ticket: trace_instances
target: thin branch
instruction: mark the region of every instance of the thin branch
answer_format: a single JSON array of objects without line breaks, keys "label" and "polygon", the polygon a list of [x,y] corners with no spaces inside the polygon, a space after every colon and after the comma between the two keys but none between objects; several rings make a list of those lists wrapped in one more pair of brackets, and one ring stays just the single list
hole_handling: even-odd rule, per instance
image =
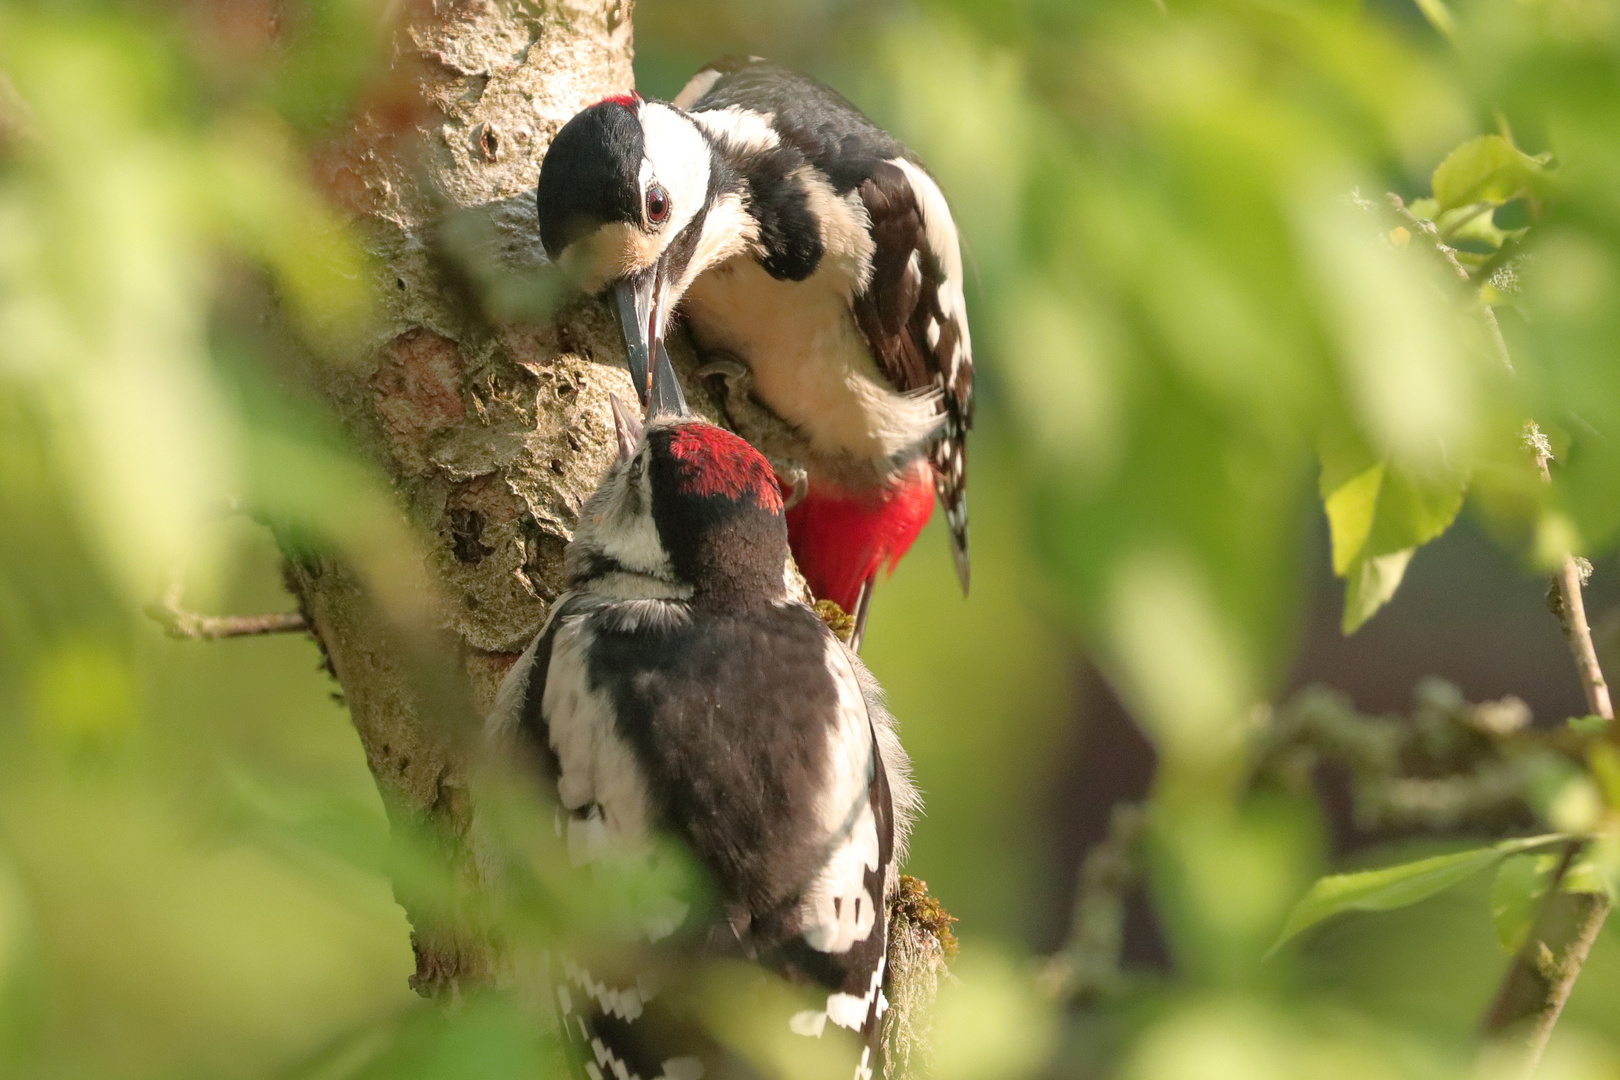
[{"label": "thin branch", "polygon": [[178,580],[168,587],[159,601],[146,606],[145,614],[161,625],[168,636],[181,639],[208,640],[308,631],[309,627],[303,615],[298,612],[268,613],[256,615],[210,616],[191,611],[182,606],[182,586]]},{"label": "thin branch", "polygon": [[1107,994],[1119,985],[1126,897],[1140,879],[1136,850],[1145,831],[1145,812],[1139,804],[1118,804],[1113,808],[1107,837],[1089,850],[1082,863],[1069,935],[1062,948],[1049,959],[1037,979],[1042,990],[1053,999],[1065,1002],[1088,1001]]},{"label": "thin branch", "polygon": [[1468,271],[1459,260],[1457,250],[1443,242],[1434,223],[1417,217],[1396,193],[1386,193],[1386,198],[1397,213],[1418,232],[1422,234],[1430,240],[1434,248],[1447,262],[1463,283],[1471,283],[1471,277]]},{"label": "thin branch", "polygon": [[[1559,567],[1552,575],[1552,607],[1559,620],[1572,654],[1591,713],[1611,722],[1614,718],[1611,696],[1598,660],[1584,606],[1583,587],[1591,576],[1592,568],[1586,560],[1566,553]],[[1533,421],[1525,426],[1524,441],[1544,483],[1551,483],[1550,462],[1553,458],[1550,442]]]},{"label": "thin branch", "polygon": [[[1605,894],[1567,892],[1561,886],[1579,850],[1572,845],[1555,874],[1532,933],[1510,965],[1481,1027],[1490,1035],[1512,1034],[1521,1038],[1522,1076],[1533,1076],[1564,1005],[1613,904]],[[1596,654],[1584,608],[1582,588],[1591,571],[1588,563],[1567,553],[1552,576],[1551,604],[1565,633],[1591,711],[1614,725],[1612,702]],[[1526,425],[1525,442],[1544,482],[1550,483],[1551,445],[1533,422]]]},{"label": "thin branch", "polygon": [[1592,573],[1591,564],[1584,559],[1566,554],[1553,577],[1558,616],[1569,644],[1591,714],[1613,721],[1614,717],[1610,692],[1598,661],[1584,606],[1582,586]]}]

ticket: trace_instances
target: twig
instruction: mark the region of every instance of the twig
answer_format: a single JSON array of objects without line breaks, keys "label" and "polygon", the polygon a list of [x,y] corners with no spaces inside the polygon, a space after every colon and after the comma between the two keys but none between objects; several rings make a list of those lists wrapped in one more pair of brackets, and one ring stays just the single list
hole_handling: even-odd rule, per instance
[{"label": "twig", "polygon": [[1580,851],[1579,843],[1567,846],[1532,932],[1504,976],[1482,1025],[1487,1035],[1522,1034],[1520,1075],[1528,1079],[1534,1074],[1557,1021],[1612,905],[1606,894],[1566,892],[1559,887]]},{"label": "twig", "polygon": [[1415,707],[1410,718],[1363,715],[1344,694],[1315,686],[1307,687],[1276,709],[1257,762],[1256,773],[1301,793],[1313,791],[1317,766],[1327,760],[1349,772],[1353,824],[1361,833],[1488,831],[1509,831],[1534,823],[1530,792],[1536,779],[1555,760],[1568,761],[1582,750],[1569,730],[1533,731],[1528,707],[1516,697],[1470,704],[1454,685],[1433,677],[1422,680],[1415,689]]},{"label": "twig", "polygon": [[[1442,256],[1462,282],[1472,284],[1472,277],[1458,257],[1458,250],[1443,242],[1434,223],[1417,217],[1397,194],[1388,192],[1386,199],[1399,216],[1429,240],[1436,252]],[[1510,373],[1514,368],[1505,340],[1492,307],[1481,299],[1480,304],[1482,318],[1491,337],[1498,359]]]},{"label": "twig", "polygon": [[1061,949],[1048,960],[1038,979],[1041,989],[1051,998],[1066,1002],[1090,1000],[1114,990],[1119,983],[1126,895],[1141,877],[1135,852],[1145,829],[1144,809],[1138,804],[1117,804],[1112,811],[1108,836],[1090,849],[1082,863],[1069,936]]},{"label": "twig", "polygon": [[[1532,933],[1510,965],[1482,1025],[1487,1035],[1522,1034],[1522,1077],[1533,1076],[1562,1009],[1613,903],[1605,893],[1569,893],[1560,887],[1578,851],[1573,845],[1557,869]],[[1590,571],[1574,555],[1566,554],[1551,580],[1553,605],[1568,642],[1591,711],[1614,725],[1612,702],[1595,651],[1585,613],[1581,589]],[[1526,425],[1525,442],[1544,482],[1550,482],[1551,445],[1533,422]]]},{"label": "twig", "polygon": [[[1552,576],[1554,609],[1569,644],[1591,713],[1610,721],[1614,719],[1611,697],[1598,660],[1584,606],[1582,586],[1590,579],[1592,568],[1588,561],[1567,553]],[[1533,458],[1543,482],[1551,483],[1549,464],[1553,457],[1550,442],[1533,421],[1525,425],[1524,441]]]},{"label": "twig", "polygon": [[168,636],[182,639],[209,640],[307,631],[308,623],[300,612],[268,613],[256,615],[210,616],[187,610],[181,604],[183,594],[181,582],[175,581],[165,591],[160,600],[146,606],[145,614],[161,625]]}]

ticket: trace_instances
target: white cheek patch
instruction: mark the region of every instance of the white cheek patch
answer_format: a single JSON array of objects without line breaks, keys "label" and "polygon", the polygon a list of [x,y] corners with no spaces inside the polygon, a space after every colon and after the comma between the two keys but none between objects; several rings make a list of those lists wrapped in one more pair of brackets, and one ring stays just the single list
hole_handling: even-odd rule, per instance
[{"label": "white cheek patch", "polygon": [[644,160],[641,175],[643,199],[648,184],[655,180],[665,188],[670,197],[670,214],[656,232],[665,242],[680,232],[702,208],[706,200],[710,175],[710,149],[701,132],[684,113],[658,102],[646,102],[638,113],[643,130]]},{"label": "white cheek patch", "polygon": [[[593,523],[592,534],[600,550],[627,571],[665,580],[673,580],[673,567],[662,545],[651,511],[650,494],[643,485],[633,490],[628,470],[613,478],[609,496],[603,503],[600,524]],[[645,453],[643,449],[643,465],[645,469]]]}]

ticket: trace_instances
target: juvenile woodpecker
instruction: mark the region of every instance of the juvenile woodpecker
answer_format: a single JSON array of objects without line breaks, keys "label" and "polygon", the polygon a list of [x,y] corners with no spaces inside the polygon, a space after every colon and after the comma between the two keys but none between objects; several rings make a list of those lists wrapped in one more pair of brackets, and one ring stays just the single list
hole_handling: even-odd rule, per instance
[{"label": "juvenile woodpecker", "polygon": [[[788,541],[781,490],[766,458],[737,435],[685,416],[657,415],[642,427],[614,398],[619,455],[584,508],[564,560],[568,589],[502,685],[490,729],[536,748],[559,800],[572,855],[581,861],[636,848],[656,829],[682,841],[711,879],[717,899],[704,926],[683,925],[684,936],[748,958],[815,991],[816,1006],[785,1021],[798,1035],[820,1035],[829,1023],[858,1033],[863,1046],[854,1080],[871,1080],[878,1063],[889,911],[910,818],[918,804],[907,762],[873,678],[814,612],[790,594],[787,577]],[[571,962],[558,993],[564,1029],[581,1048],[589,1076],[681,1080],[727,1074],[699,1040],[675,1035],[647,979],[614,978]],[[672,925],[650,935],[681,937]]]},{"label": "juvenile woodpecker", "polygon": [[719,61],[699,72],[670,104],[626,94],[584,109],[560,130],[543,161],[538,188],[539,228],[549,257],[577,274],[587,291],[613,290],[627,341],[633,378],[645,404],[657,355],[677,304],[706,363],[702,372],[722,380],[728,421],[772,461],[789,497],[787,519],[793,554],[815,596],[836,601],[863,626],[874,578],[904,555],[930,515],[936,491],[946,514],[957,572],[965,592],[969,578],[964,443],[973,413],[971,350],[957,230],[940,188],[915,155],[832,90],[807,77],[752,58]]}]

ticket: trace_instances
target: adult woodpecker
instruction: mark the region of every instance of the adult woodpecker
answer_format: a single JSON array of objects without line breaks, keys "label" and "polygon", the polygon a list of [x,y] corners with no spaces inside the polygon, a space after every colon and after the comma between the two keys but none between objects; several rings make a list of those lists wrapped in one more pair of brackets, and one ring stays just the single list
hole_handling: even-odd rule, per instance
[{"label": "adult woodpecker", "polygon": [[[717,897],[706,921],[692,913],[681,931],[664,924],[649,937],[706,941],[706,948],[735,952],[816,991],[817,1005],[784,1021],[800,1035],[820,1035],[829,1023],[858,1032],[862,1046],[854,1080],[871,1080],[878,1063],[889,913],[909,819],[919,804],[902,750],[875,683],[854,654],[788,588],[788,536],[780,487],[767,460],[739,436],[683,415],[656,415],[642,428],[614,398],[619,455],[584,508],[564,560],[568,589],[502,685],[490,728],[537,749],[566,819],[570,852],[582,861],[638,849],[655,829],[675,835],[707,871]],[[558,991],[563,1023],[591,1077],[685,1080],[730,1074],[710,1044],[679,1029],[645,977],[609,975],[570,960]]]},{"label": "adult woodpecker", "polygon": [[754,59],[720,61],[699,72],[670,104],[624,95],[605,99],[575,116],[557,133],[543,162],[537,193],[541,234],[546,251],[592,291],[614,290],[638,392],[646,402],[659,349],[677,304],[706,363],[702,371],[723,380],[728,421],[772,461],[790,497],[787,517],[793,554],[812,591],[857,616],[857,644],[876,576],[904,555],[931,513],[935,492],[945,510],[957,572],[965,592],[969,579],[964,442],[973,412],[971,351],[957,231],[941,190],[915,155],[832,90],[806,77]]}]

